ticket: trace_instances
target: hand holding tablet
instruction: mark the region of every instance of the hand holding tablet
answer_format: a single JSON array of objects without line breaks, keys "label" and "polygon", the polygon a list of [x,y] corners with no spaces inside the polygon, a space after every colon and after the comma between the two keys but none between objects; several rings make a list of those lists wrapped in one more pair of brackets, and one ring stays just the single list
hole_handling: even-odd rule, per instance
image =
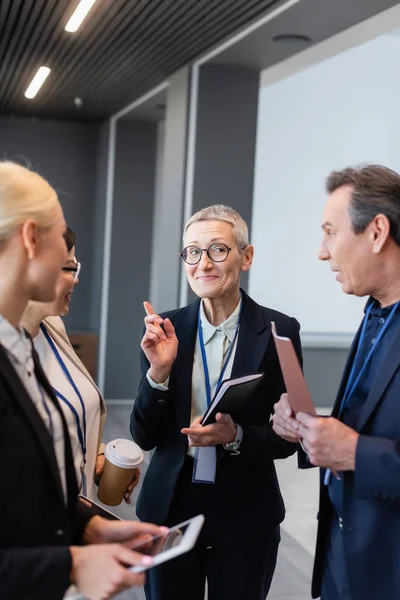
[{"label": "hand holding tablet", "polygon": [[189,551],[193,548],[204,522],[204,515],[198,515],[169,529],[168,533],[162,536],[157,536],[152,538],[147,541],[133,547],[132,550],[154,557],[151,565],[140,565],[129,568],[130,572],[139,573],[156,566]]}]

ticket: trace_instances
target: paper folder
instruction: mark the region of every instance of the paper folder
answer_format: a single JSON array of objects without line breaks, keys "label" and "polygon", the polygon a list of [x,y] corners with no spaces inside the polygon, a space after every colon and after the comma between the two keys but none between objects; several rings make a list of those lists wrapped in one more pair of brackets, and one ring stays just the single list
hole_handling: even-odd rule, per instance
[{"label": "paper folder", "polygon": [[280,364],[291,407],[295,415],[299,412],[303,412],[314,416],[318,416],[307,385],[297,356],[291,338],[280,336],[277,333],[275,323],[271,321],[272,332]]}]

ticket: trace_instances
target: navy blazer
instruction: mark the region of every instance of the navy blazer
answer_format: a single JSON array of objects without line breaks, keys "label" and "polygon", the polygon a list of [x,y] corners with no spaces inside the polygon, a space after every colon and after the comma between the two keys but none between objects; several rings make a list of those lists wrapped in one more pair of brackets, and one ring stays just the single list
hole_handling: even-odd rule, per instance
[{"label": "navy blazer", "polygon": [[[279,333],[292,339],[300,360],[301,354],[298,321],[279,312],[260,306],[242,291],[243,303],[241,323],[231,376],[238,376],[261,370],[266,375],[249,403],[240,424],[243,428],[243,439],[238,456],[218,448],[217,481],[223,481],[222,513],[221,519],[234,521],[236,527],[248,527],[250,521],[254,521],[258,529],[272,527],[284,519],[284,506],[278,485],[273,459],[287,457],[296,451],[297,445],[285,441],[276,435],[269,423],[274,403],[278,401],[285,388],[271,332],[271,320],[275,321]],[[187,452],[187,437],[181,434],[181,429],[190,425],[192,373],[200,299],[185,307],[161,315],[171,319],[179,341],[178,353],[171,372],[168,393],[151,388],[145,377],[150,365],[142,351],[142,378],[131,416],[131,432],[134,439],[143,449],[155,451],[144,480],[137,507],[139,518],[162,525],[166,521],[179,475]]]},{"label": "navy blazer", "polygon": [[1,467],[0,520],[0,598],[7,600],[26,600],[61,599],[69,585],[71,562],[69,546],[80,542],[83,529],[93,514],[83,506],[77,507],[77,495],[78,491],[73,460],[67,427],[63,414],[34,351],[35,371],[36,377],[59,412],[64,430],[65,448],[65,462],[67,485],[67,505],[65,502],[57,462],[49,432],[10,361],[4,348],[0,344],[0,445]]},{"label": "navy blazer", "polygon": [[[344,472],[343,493],[344,553],[352,600],[398,600],[400,595],[400,329],[388,347],[380,369],[366,400],[356,429],[360,435],[357,446],[355,472]],[[325,470],[321,469],[319,520],[312,588],[313,599],[320,596],[323,568],[333,509],[327,487],[323,485]],[[334,417],[338,416],[340,405],[358,343],[361,327],[352,345],[332,413]]]}]

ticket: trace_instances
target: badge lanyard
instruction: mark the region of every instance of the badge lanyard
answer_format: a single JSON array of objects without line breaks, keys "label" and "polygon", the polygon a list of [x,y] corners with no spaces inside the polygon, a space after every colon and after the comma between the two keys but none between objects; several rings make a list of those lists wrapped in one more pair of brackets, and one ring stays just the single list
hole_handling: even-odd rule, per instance
[{"label": "badge lanyard", "polygon": [[76,420],[78,437],[81,447],[83,458],[81,468],[83,494],[87,495],[87,490],[85,470],[86,460],[86,408],[81,394],[72,378],[72,377],[68,369],[45,326],[41,323],[40,327],[44,334],[54,354],[68,381],[78,397],[82,410],[83,432],[78,412],[69,400],[56,389],[57,388],[52,387],[53,391],[58,398],[67,405],[73,414]]},{"label": "badge lanyard", "polygon": [[[211,389],[209,373],[206,354],[204,340],[201,323],[201,304],[199,308],[198,321],[198,331],[200,347],[202,358],[205,381],[207,401],[208,408],[211,404]],[[241,317],[242,307],[242,303],[241,305],[238,320],[234,336],[220,374],[216,388],[217,391],[222,382],[225,372],[233,351],[238,334]]]},{"label": "badge lanyard", "polygon": [[[355,376],[355,371],[360,353],[365,337],[367,324],[373,306],[372,302],[369,306],[365,314],[355,357],[353,361],[352,368],[348,379],[339,410],[338,418],[341,417],[351,397],[355,391],[367,367],[377,346],[388,327],[400,303],[398,301],[392,308],[386,321],[375,340],[375,341],[368,354],[365,361],[356,377]],[[330,479],[331,471],[327,468],[324,479],[324,484],[328,486]]]}]

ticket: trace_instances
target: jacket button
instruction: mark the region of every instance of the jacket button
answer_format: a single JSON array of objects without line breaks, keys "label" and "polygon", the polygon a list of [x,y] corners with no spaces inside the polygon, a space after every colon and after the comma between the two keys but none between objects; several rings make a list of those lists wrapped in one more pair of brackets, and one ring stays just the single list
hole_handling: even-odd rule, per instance
[{"label": "jacket button", "polygon": [[54,535],[59,536],[65,535],[64,534],[64,530],[60,529],[57,529],[53,531]]},{"label": "jacket button", "polygon": [[157,404],[161,407],[167,406],[165,405],[167,404],[165,400],[161,399],[159,399],[158,401],[157,399]]}]

